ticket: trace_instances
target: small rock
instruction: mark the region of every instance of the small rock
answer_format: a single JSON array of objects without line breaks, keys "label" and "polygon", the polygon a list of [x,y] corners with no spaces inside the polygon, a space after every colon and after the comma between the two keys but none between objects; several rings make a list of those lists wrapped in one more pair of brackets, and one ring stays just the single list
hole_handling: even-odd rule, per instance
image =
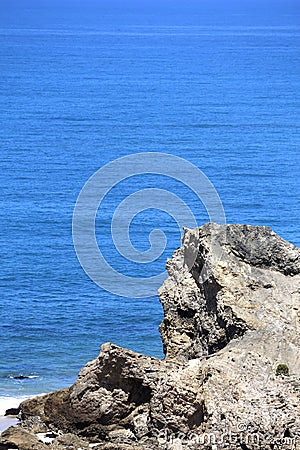
[{"label": "small rock", "polygon": [[18,415],[20,411],[20,409],[18,408],[10,408],[6,410],[5,415],[6,416],[14,416],[14,417],[18,416]]}]

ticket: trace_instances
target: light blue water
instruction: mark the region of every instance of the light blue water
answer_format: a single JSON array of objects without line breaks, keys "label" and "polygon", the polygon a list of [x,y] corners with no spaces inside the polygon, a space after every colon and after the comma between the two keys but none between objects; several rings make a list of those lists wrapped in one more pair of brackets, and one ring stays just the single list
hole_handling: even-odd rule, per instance
[{"label": "light blue water", "polygon": [[[116,158],[132,153],[153,151],[170,153],[185,158],[200,168],[210,179],[218,191],[229,222],[269,225],[284,238],[299,246],[300,106],[300,7],[292,3],[246,12],[234,7],[226,11],[221,1],[220,8],[178,7],[141,6],[101,3],[97,7],[91,3],[70,2],[44,3],[35,4],[27,2],[3,4],[0,20],[1,113],[1,170],[0,174],[1,196],[0,244],[1,248],[1,317],[0,396],[14,396],[45,392],[73,383],[79,368],[98,354],[101,343],[108,341],[151,355],[162,356],[158,326],[162,318],[162,311],[157,297],[146,299],[120,298],[102,290],[88,278],[78,263],[72,243],[72,215],[77,196],[87,179],[100,167]],[[104,253],[117,268],[140,277],[162,271],[165,261],[180,244],[180,233],[173,220],[164,213],[147,211],[134,221],[131,231],[132,242],[141,250],[147,249],[149,233],[153,227],[164,229],[169,239],[165,253],[151,266],[123,261],[114,250],[110,234],[110,221],[114,206],[131,192],[147,187],[167,188],[181,197],[193,210],[200,225],[208,220],[205,210],[189,190],[163,177],[147,175],[123,182],[107,197],[104,209],[97,217],[97,237]],[[22,374],[38,376],[23,380],[11,378]]]}]

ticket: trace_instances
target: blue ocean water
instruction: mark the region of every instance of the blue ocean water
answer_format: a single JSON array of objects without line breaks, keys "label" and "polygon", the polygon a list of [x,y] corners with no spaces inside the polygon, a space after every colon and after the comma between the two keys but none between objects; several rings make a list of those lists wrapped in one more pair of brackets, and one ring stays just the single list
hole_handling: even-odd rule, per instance
[{"label": "blue ocean water", "polygon": [[[229,9],[221,1],[200,6],[194,1],[188,7],[182,3],[86,2],[64,0],[60,3],[3,1],[0,22],[1,111],[0,150],[1,219],[0,224],[1,267],[0,396],[23,396],[46,392],[72,384],[81,366],[97,355],[101,344],[107,341],[160,358],[163,354],[158,328],[163,313],[157,297],[141,299],[119,297],[101,289],[90,280],[77,260],[72,241],[72,215],[76,200],[84,184],[96,170],[119,157],[138,152],[164,152],[185,158],[203,171],[215,186],[223,203],[228,222],[269,225],[284,238],[299,246],[300,150],[300,6],[293,2],[265,2],[248,9],[232,3]],[[151,266],[125,261],[116,253],[110,233],[111,218],[115,207],[133,191],[150,187],[172,190],[191,207],[200,225],[208,220],[207,211],[189,189],[163,176],[145,175],[125,180],[109,194],[97,216],[96,228],[98,244],[113,266],[127,274],[142,277],[163,271],[166,259],[180,244],[180,232],[174,220],[163,212],[148,210],[136,217],[130,230],[133,244],[141,250],[147,250],[149,232],[154,228],[163,229],[169,239],[165,252]]]}]

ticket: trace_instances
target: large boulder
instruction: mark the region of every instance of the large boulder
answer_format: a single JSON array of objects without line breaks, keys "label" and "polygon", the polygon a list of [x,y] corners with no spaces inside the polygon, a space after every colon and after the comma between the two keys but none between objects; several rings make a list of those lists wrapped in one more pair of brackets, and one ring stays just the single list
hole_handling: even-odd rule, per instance
[{"label": "large boulder", "polygon": [[[160,327],[165,355],[165,360],[144,356],[109,343],[103,345],[99,356],[84,367],[72,387],[21,403],[21,424],[13,430],[17,433],[29,433],[32,440],[33,433],[51,431],[57,435],[48,448],[55,450],[75,447],[79,441],[82,448],[109,449],[202,449],[206,450],[223,449],[239,450],[260,449],[300,449],[300,250],[283,240],[268,228],[243,225],[218,225],[209,223],[195,230],[185,230],[182,245],[167,263],[169,276],[158,292],[164,309],[164,319]],[[0,439],[0,449],[8,449],[7,436]],[[9,431],[11,443],[14,431]]]}]

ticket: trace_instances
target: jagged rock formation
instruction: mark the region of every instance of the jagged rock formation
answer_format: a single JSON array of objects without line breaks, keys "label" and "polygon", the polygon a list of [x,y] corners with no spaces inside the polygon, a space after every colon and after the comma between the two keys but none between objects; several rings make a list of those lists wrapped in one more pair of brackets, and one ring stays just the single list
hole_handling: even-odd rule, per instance
[{"label": "jagged rock formation", "polygon": [[[3,432],[0,441],[0,450],[15,448],[22,450],[64,449],[159,449],[229,449],[233,450],[262,449],[300,449],[300,323],[300,250],[283,240],[268,228],[243,225],[226,225],[207,224],[197,230],[185,230],[182,246],[167,263],[169,276],[158,292],[164,309],[164,319],[160,328],[166,357],[163,361],[138,354],[111,344],[104,344],[98,357],[83,368],[75,384],[69,388],[24,402],[20,406],[21,425]],[[42,442],[49,435],[49,446]]]}]

